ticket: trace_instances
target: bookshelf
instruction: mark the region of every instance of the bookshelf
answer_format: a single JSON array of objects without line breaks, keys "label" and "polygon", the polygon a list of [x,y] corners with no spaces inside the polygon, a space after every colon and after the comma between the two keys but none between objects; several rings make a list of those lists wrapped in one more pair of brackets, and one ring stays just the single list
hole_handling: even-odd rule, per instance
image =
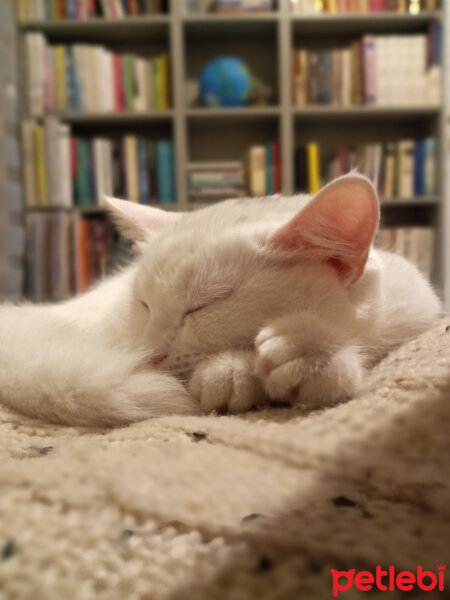
[{"label": "bookshelf", "polygon": [[[439,22],[444,25],[444,43],[447,48],[448,15],[449,9],[444,1],[442,11],[424,11],[418,14],[361,14],[305,16],[291,13],[289,0],[278,0],[275,11],[269,13],[245,15],[195,14],[185,12],[184,2],[171,0],[167,14],[120,19],[94,18],[78,21],[18,21],[19,38],[30,32],[42,32],[51,43],[103,43],[107,48],[143,51],[148,47],[166,48],[171,58],[172,107],[165,111],[86,114],[64,112],[57,115],[63,122],[70,124],[74,131],[93,135],[116,131],[128,133],[161,131],[174,140],[176,179],[176,210],[190,210],[196,206],[188,198],[187,165],[192,161],[237,159],[250,145],[278,139],[281,147],[281,177],[283,194],[293,194],[295,177],[293,159],[295,147],[313,137],[326,147],[336,145],[341,138],[353,143],[432,136],[438,141],[438,194],[431,197],[396,199],[386,202],[383,211],[384,222],[394,225],[432,224],[436,232],[436,244],[432,280],[445,296],[446,308],[450,312],[450,199],[446,192],[449,182],[444,167],[445,133],[450,117],[444,106],[359,106],[345,107],[323,106],[294,106],[292,100],[291,52],[299,42],[313,46],[341,44],[366,34],[400,34],[426,32],[430,23]],[[245,59],[253,71],[273,88],[273,96],[268,105],[239,108],[206,108],[189,102],[187,82],[196,78],[209,58],[229,52]],[[101,209],[82,209],[84,213],[102,213]],[[25,118],[27,110],[24,103],[20,114]]]},{"label": "bookshelf", "polygon": [[20,153],[17,132],[18,109],[17,104],[17,79],[15,14],[12,3],[2,2],[0,6],[0,301],[7,299],[16,300],[20,298],[23,285],[23,273],[22,264],[24,242],[23,229],[21,225],[22,202],[21,193]]}]

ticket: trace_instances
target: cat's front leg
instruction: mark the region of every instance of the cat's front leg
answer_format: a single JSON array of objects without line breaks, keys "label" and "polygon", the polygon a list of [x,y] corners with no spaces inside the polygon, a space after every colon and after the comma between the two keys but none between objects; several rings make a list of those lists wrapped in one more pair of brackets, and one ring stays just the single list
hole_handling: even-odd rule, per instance
[{"label": "cat's front leg", "polygon": [[265,391],[270,398],[313,407],[326,405],[353,396],[361,385],[363,374],[361,355],[349,332],[345,330],[345,326],[337,327],[327,320],[309,311],[304,311],[279,318],[260,332],[255,341],[256,355],[256,371],[262,382]]},{"label": "cat's front leg", "polygon": [[188,388],[191,394],[198,403],[202,412],[209,413],[215,411],[222,413],[230,413],[234,414],[241,413],[264,403],[265,395],[260,380],[256,376],[254,371],[255,355],[253,351],[239,350],[234,350],[223,352],[205,359],[195,369],[188,384]]}]

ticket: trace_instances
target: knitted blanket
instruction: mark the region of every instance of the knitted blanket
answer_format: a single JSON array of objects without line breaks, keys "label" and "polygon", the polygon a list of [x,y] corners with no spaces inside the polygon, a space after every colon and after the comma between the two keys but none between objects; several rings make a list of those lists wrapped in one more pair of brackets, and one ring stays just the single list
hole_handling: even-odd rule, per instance
[{"label": "knitted blanket", "polygon": [[[0,599],[45,600],[274,599],[333,599],[333,585],[340,598],[368,597],[354,584],[344,575],[338,588],[331,569],[375,572],[377,566],[416,573],[419,565],[438,576],[437,566],[448,561],[450,544],[450,322],[449,318],[388,356],[371,372],[364,390],[354,399],[340,406],[309,412],[299,409],[272,409],[234,417],[165,417],[114,430],[97,430],[48,425],[0,407]],[[392,591],[387,597],[405,597],[401,591]],[[434,599],[438,588],[424,595]],[[450,580],[445,588],[450,594]]]}]

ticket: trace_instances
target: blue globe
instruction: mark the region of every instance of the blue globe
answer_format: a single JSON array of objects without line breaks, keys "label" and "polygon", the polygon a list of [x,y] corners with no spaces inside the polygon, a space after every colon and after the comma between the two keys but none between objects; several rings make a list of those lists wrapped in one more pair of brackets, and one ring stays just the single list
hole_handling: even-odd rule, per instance
[{"label": "blue globe", "polygon": [[223,56],[210,61],[204,68],[200,77],[200,95],[204,104],[208,106],[218,106],[231,107],[244,106],[249,102],[251,93],[251,77],[249,69],[241,59],[230,56]]}]

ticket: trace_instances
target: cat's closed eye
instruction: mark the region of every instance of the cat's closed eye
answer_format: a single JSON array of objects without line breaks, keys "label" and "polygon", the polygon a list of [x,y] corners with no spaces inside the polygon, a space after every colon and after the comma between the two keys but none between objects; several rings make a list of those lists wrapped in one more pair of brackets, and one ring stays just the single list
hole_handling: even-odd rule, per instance
[{"label": "cat's closed eye", "polygon": [[199,311],[207,307],[210,303],[205,303],[195,307],[188,310],[184,313],[184,317],[186,317]]},{"label": "cat's closed eye", "polygon": [[186,311],[183,316],[183,319],[208,307],[220,300],[222,300],[228,297],[233,293],[234,289],[229,289],[219,292],[215,297],[211,298],[207,301],[197,305]]}]

